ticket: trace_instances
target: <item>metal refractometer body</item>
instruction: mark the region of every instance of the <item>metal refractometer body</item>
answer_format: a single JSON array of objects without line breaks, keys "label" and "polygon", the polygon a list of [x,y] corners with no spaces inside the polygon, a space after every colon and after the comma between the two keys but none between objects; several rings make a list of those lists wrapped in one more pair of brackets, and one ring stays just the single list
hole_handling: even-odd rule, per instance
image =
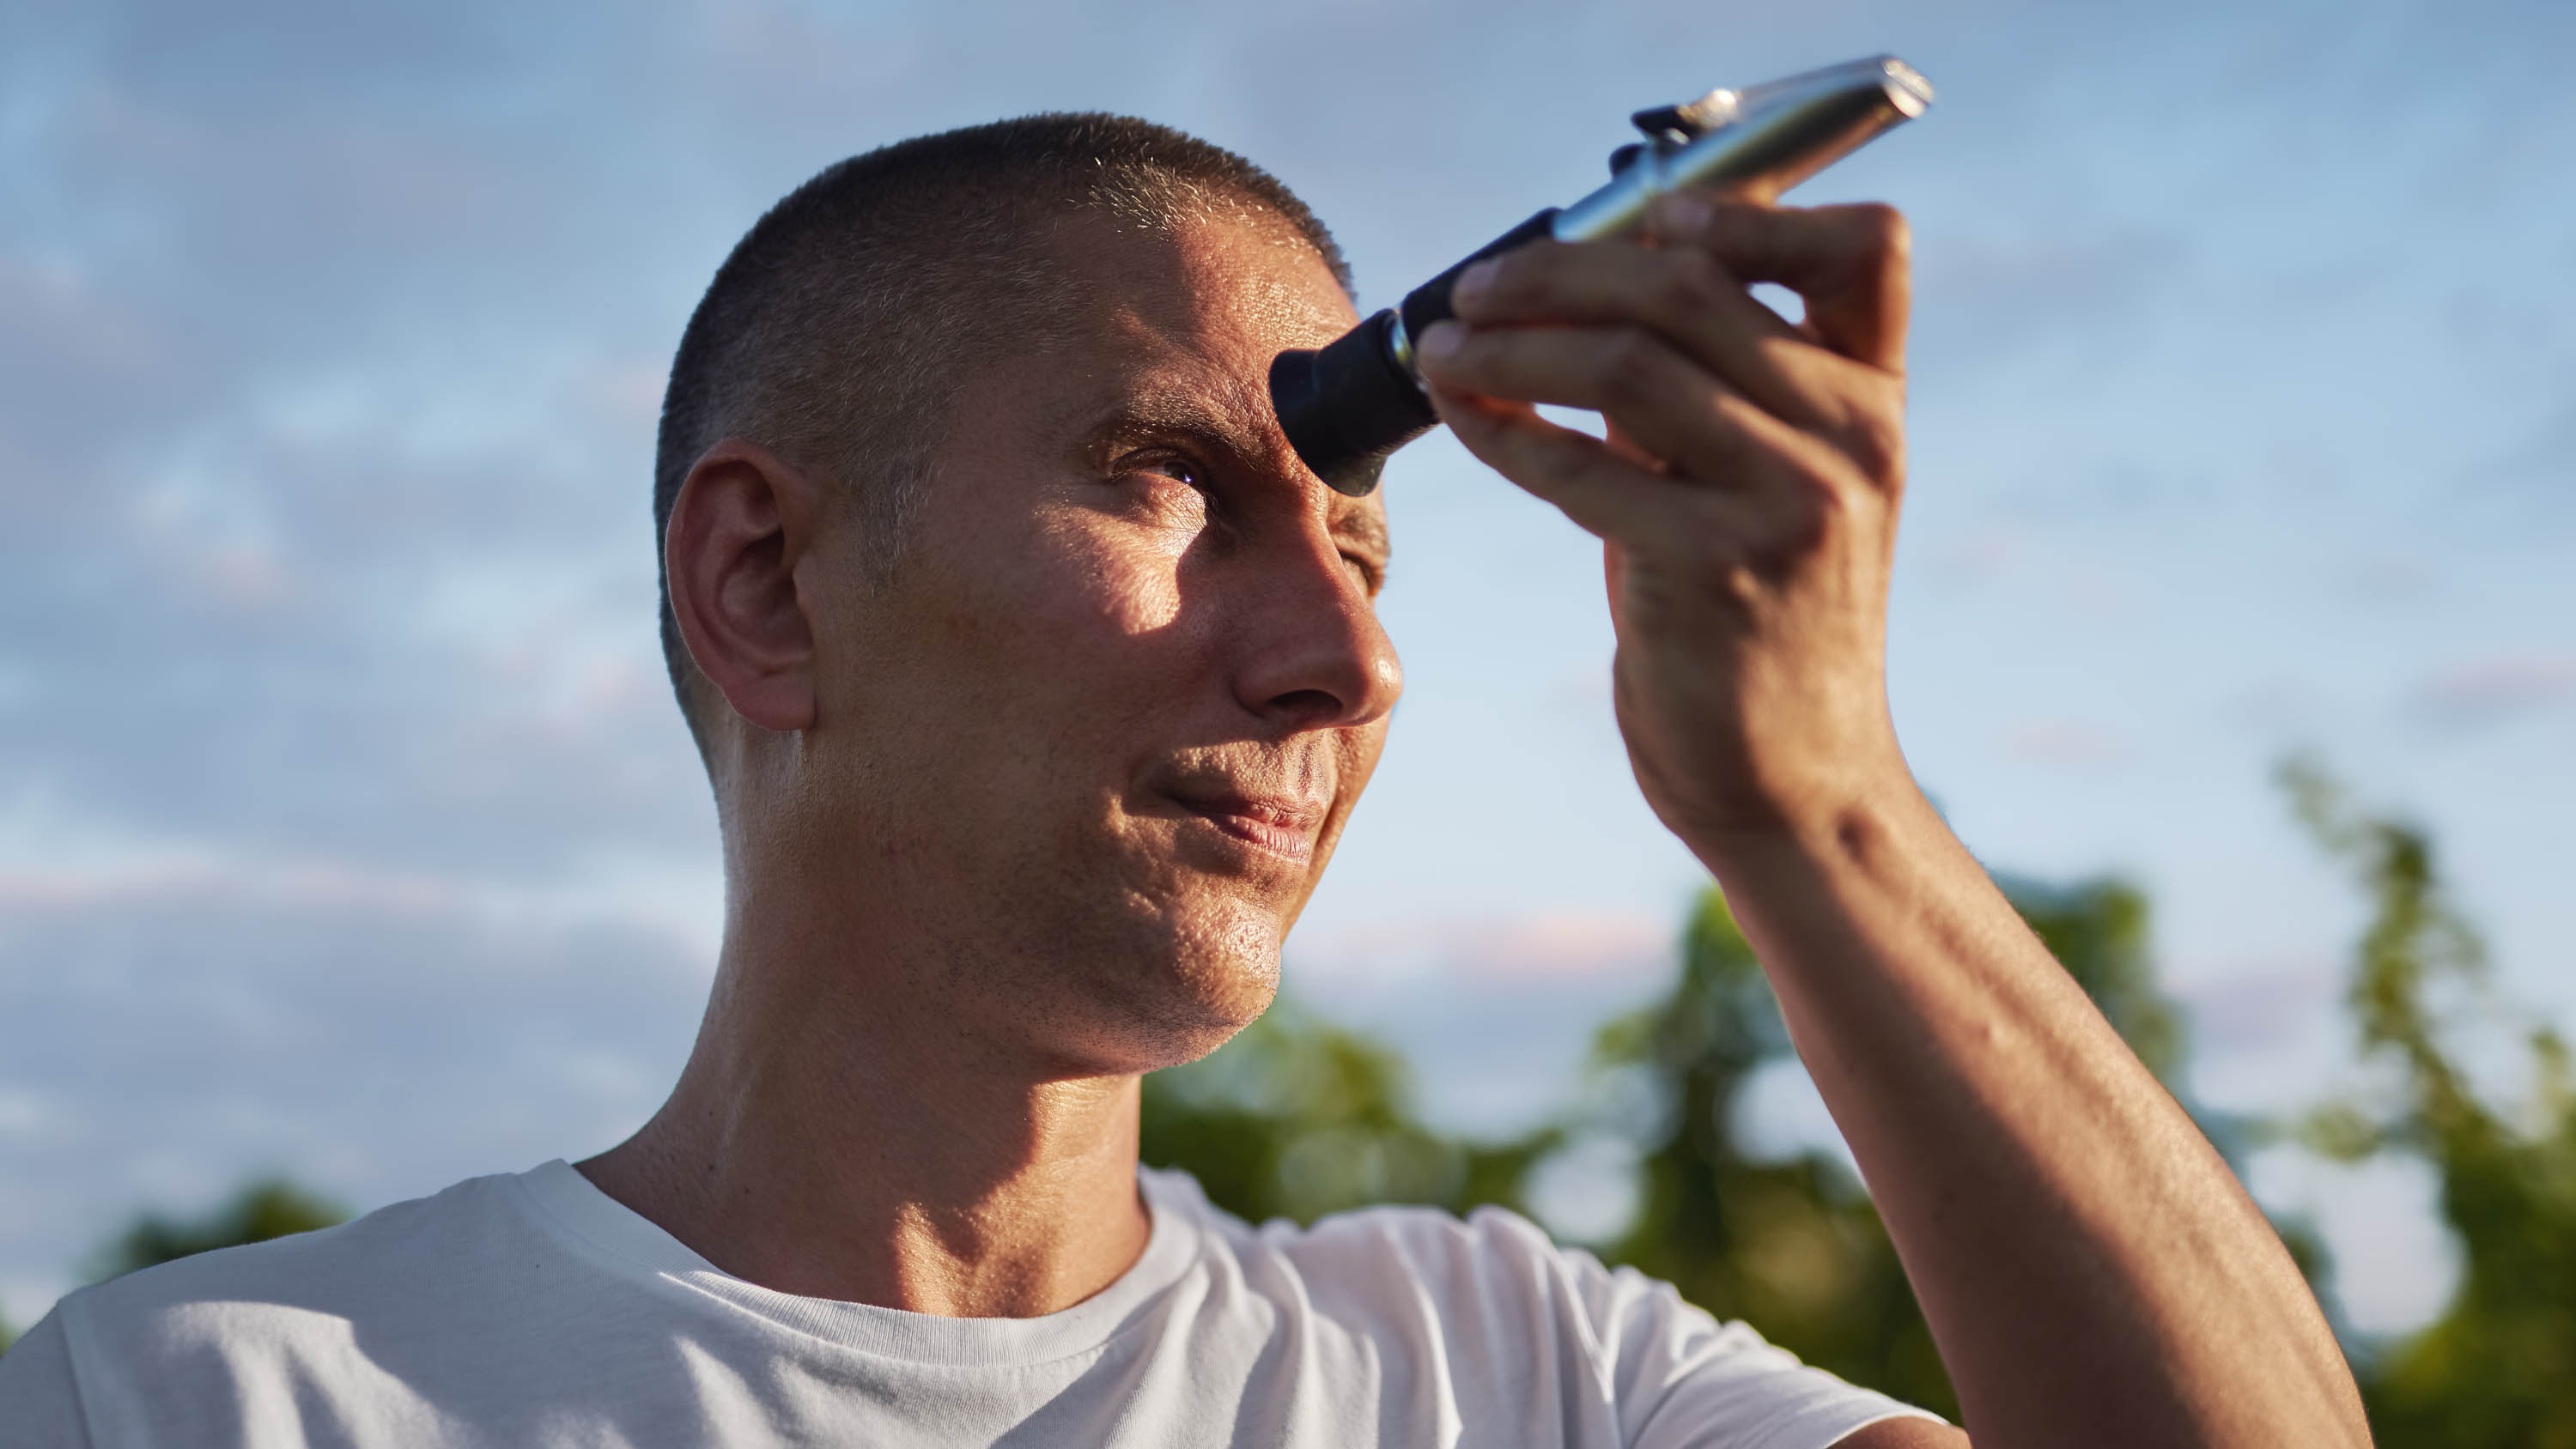
[{"label": "metal refractometer body", "polygon": [[1540,212],[1320,350],[1282,352],[1272,363],[1269,386],[1286,438],[1313,471],[1339,492],[1360,497],[1376,489],[1386,456],[1438,422],[1414,367],[1411,338],[1453,314],[1450,293],[1458,274],[1475,261],[1539,239],[1586,242],[1638,231],[1653,198],[1668,191],[1701,187],[1769,201],[1894,126],[1921,114],[1933,99],[1929,82],[1896,57],[1881,55],[1739,90],[1716,90],[1693,102],[1641,112],[1632,119],[1648,138],[1612,155],[1613,181],[1569,206]]}]

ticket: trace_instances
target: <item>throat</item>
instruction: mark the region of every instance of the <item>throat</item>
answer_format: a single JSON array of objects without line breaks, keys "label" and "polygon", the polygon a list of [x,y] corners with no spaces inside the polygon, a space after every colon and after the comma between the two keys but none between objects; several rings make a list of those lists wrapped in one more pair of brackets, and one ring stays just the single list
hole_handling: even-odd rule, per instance
[{"label": "throat", "polygon": [[811,1076],[781,1100],[778,1080],[708,1082],[694,1059],[672,1099],[634,1138],[576,1166],[593,1184],[727,1273],[773,1291],[952,1317],[1028,1318],[1063,1310],[1106,1288],[1140,1258],[1151,1223],[1136,1180],[1139,1078],[1128,1076],[1007,1086],[1001,1083],[849,1082],[829,1106],[810,1100]]}]

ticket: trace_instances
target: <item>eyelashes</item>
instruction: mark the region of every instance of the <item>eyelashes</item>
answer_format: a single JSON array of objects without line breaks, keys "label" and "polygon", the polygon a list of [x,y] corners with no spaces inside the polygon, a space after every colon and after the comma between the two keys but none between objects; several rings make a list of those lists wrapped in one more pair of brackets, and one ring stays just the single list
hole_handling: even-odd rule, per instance
[{"label": "eyelashes", "polygon": [[[1116,459],[1108,471],[1112,481],[1127,492],[1132,505],[1164,528],[1196,530],[1225,520],[1224,500],[1215,482],[1216,473],[1187,452],[1165,447],[1139,449]],[[1373,599],[1382,588],[1385,574],[1383,562],[1366,550],[1339,549],[1339,558]]]},{"label": "eyelashes", "polygon": [[1196,529],[1204,526],[1215,510],[1216,502],[1208,482],[1210,473],[1188,455],[1165,449],[1141,450],[1117,459],[1110,469],[1110,480],[1120,491],[1124,507],[1135,509],[1139,517],[1150,517],[1158,527]]},{"label": "eyelashes", "polygon": [[1127,474],[1147,473],[1169,478],[1204,495],[1207,491],[1206,474],[1195,461],[1182,454],[1157,451],[1138,455],[1122,463],[1120,473]]}]

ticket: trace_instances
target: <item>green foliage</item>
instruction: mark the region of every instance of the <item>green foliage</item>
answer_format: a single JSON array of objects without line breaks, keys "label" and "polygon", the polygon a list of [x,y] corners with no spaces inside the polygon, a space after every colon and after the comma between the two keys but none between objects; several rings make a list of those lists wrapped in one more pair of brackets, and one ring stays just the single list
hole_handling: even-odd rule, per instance
[{"label": "green foliage", "polygon": [[[1284,1004],[1204,1061],[1148,1077],[1143,1094],[1143,1160],[1192,1171],[1215,1203],[1249,1220],[1315,1218],[1372,1202],[1424,1203],[1462,1212],[1488,1202],[1524,1211],[1533,1170],[1572,1141],[1608,1132],[1637,1149],[1638,1210],[1603,1255],[1668,1280],[1712,1313],[1744,1319],[1810,1362],[1956,1417],[1957,1404],[1886,1233],[1862,1189],[1829,1154],[1760,1159],[1736,1137],[1736,1106],[1755,1075],[1792,1057],[1777,1003],[1720,894],[1703,895],[1685,931],[1681,976],[1666,996],[1597,1033],[1594,1094],[1528,1135],[1498,1143],[1451,1139],[1416,1117],[1404,1063],[1391,1049]],[[2382,1091],[2313,1112],[2296,1132],[2308,1148],[2345,1161],[2403,1152],[2429,1163],[2441,1177],[2441,1210],[2466,1259],[2456,1296],[2429,1329],[2364,1354],[2359,1376],[2382,1449],[2576,1449],[2576,1075],[2566,1043],[2547,1030],[2529,1032],[2526,1099],[2503,1112],[2484,1101],[2462,1068],[2437,1002],[2479,998],[2484,948],[2445,890],[2423,831],[2357,811],[2320,771],[2293,764],[2283,777],[2299,816],[2322,846],[2349,867],[2372,905],[2347,997],[2365,1059],[2383,1070]],[[2146,899],[2123,881],[2003,882],[2017,910],[2146,1064],[2180,1099],[2188,1046],[2183,1017],[2155,982]],[[341,1221],[341,1210],[272,1179],[196,1222],[144,1216],[100,1257],[100,1276]],[[2262,1125],[2194,1112],[2229,1155]],[[2284,1238],[2313,1281],[2328,1271],[2322,1246],[2295,1225]]]},{"label": "green foliage", "polygon": [[[1719,892],[1704,892],[1685,934],[1681,977],[1664,999],[1602,1028],[1595,1043],[1596,1096],[1528,1136],[1497,1144],[1449,1140],[1413,1116],[1402,1061],[1388,1049],[1284,1005],[1204,1061],[1147,1078],[1142,1129],[1145,1161],[1190,1169],[1216,1204],[1254,1221],[1283,1216],[1307,1223],[1324,1213],[1381,1201],[1436,1204],[1460,1211],[1487,1202],[1524,1210],[1531,1171],[1570,1141],[1601,1132],[1628,1139],[1638,1152],[1638,1210],[1603,1255],[1674,1283],[1689,1299],[1724,1317],[1741,1318],[1811,1363],[1954,1416],[1958,1407],[1892,1246],[1864,1192],[1834,1157],[1814,1152],[1775,1162],[1750,1155],[1736,1137],[1735,1104],[1754,1074],[1793,1055],[1775,999]],[[2097,881],[2060,886],[2015,881],[2009,891],[2026,919],[2160,1075],[2179,1066],[2185,1049],[2180,1015],[2154,983],[2144,897],[2121,881]]]},{"label": "green foliage", "polygon": [[1758,1070],[1792,1053],[1775,999],[1721,896],[1711,889],[1703,897],[1685,935],[1681,979],[1666,998],[1601,1030],[1594,1055],[1602,1068],[1642,1082],[1650,1110],[1628,1128],[1641,1153],[1640,1204],[1632,1224],[1605,1256],[1671,1282],[1689,1299],[1723,1318],[1741,1318],[1807,1361],[1954,1416],[1956,1404],[1890,1242],[1866,1197],[1837,1162],[1818,1152],[1775,1163],[1751,1159],[1736,1138],[1734,1116],[1740,1093]]},{"label": "green foliage", "polygon": [[202,1218],[178,1221],[155,1213],[144,1213],[96,1258],[92,1275],[97,1281],[199,1253],[331,1226],[346,1220],[348,1214],[338,1206],[311,1195],[280,1178],[251,1183],[228,1202]]},{"label": "green foliage", "polygon": [[2414,1155],[2433,1166],[2441,1181],[2440,1210],[2463,1251],[2463,1276],[2445,1312],[2426,1329],[2367,1358],[2361,1382],[2382,1449],[2576,1449],[2576,1106],[2565,1043],[2545,1028],[2528,1033],[2530,1085],[2517,1109],[2502,1113],[2482,1099],[2462,1070],[2433,1003],[2451,998],[2483,1003],[2484,947],[2442,884],[2430,840],[2421,829],[2354,808],[2340,787],[2310,763],[2292,763],[2281,774],[2300,818],[2320,845],[2346,865],[2371,903],[2372,915],[2358,945],[2347,998],[2365,1059],[2388,1071],[2388,1089],[2369,1100],[2337,1102],[2308,1121],[2304,1138],[2315,1150],[2352,1161],[2389,1151]]},{"label": "green foliage", "polygon": [[1145,1080],[1140,1155],[1149,1164],[1186,1167],[1217,1206],[1255,1223],[1282,1216],[1306,1224],[1327,1213],[1381,1202],[1433,1204],[1461,1212],[1489,1202],[1519,1209],[1531,1167],[1556,1146],[1560,1134],[1553,1127],[1499,1145],[1455,1140],[1431,1130],[1413,1115],[1406,1065],[1392,1050],[1282,1002],[1222,1049],[1197,1063],[1153,1074]]},{"label": "green foliage", "polygon": [[5,1354],[14,1343],[19,1335],[4,1313],[0,1315],[0,1354]]},{"label": "green foliage", "polygon": [[[1754,1074],[1793,1055],[1775,998],[1721,894],[1706,891],[1685,934],[1681,977],[1667,998],[1602,1030],[1594,1053],[1603,1070],[1642,1078],[1655,1108],[1633,1136],[1641,1152],[1641,1210],[1609,1256],[1670,1282],[1710,1312],[1751,1322],[1767,1337],[1811,1363],[1956,1418],[1957,1402],[1893,1247],[1871,1203],[1837,1160],[1817,1151],[1774,1162],[1750,1157],[1735,1134],[1735,1105]],[[2181,1016],[2154,981],[2145,897],[2123,881],[2099,880],[2065,885],[2009,880],[2006,889],[2016,908],[2159,1077],[2170,1081],[2185,1055]]]}]

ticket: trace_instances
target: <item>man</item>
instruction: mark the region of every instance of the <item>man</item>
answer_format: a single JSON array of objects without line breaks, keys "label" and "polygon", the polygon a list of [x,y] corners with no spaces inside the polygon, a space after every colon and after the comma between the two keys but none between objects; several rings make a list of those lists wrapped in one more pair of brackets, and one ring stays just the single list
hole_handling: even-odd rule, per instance
[{"label": "man", "polygon": [[[1644,1280],[1559,1250],[1509,1215],[1388,1210],[1255,1230],[1135,1162],[1139,1074],[1209,1052],[1270,1002],[1281,948],[1379,754],[1400,674],[1371,602],[1388,563],[1381,506],[1331,493],[1288,450],[1266,403],[1267,363],[1354,320],[1332,241],[1284,188],[1237,158],[1162,129],[1107,117],[1042,117],[907,143],[825,172],[761,221],[718,275],[679,349],[660,438],[666,644],[718,800],[729,894],[725,945],[701,1038],[668,1105],[631,1140],[585,1163],[474,1181],[334,1231],[180,1263],[73,1295],[0,1368],[11,1444],[1023,1443],[1956,1446],[1960,1431],[1808,1370]],[[2364,1444],[2341,1357],[2287,1255],[2211,1150],[2005,905],[1909,780],[1884,704],[1881,640],[1902,459],[1903,227],[1882,208],[1788,210],[1695,202],[1663,209],[1653,242],[1535,247],[1476,270],[1420,352],[1442,414],[1472,452],[1604,539],[1619,721],[1647,798],[1722,882],[1908,1265],[1979,1446]],[[1768,279],[1805,296],[1807,322],[1788,326],[1742,290]],[[1599,409],[1606,443],[1543,421],[1539,402]]]}]

